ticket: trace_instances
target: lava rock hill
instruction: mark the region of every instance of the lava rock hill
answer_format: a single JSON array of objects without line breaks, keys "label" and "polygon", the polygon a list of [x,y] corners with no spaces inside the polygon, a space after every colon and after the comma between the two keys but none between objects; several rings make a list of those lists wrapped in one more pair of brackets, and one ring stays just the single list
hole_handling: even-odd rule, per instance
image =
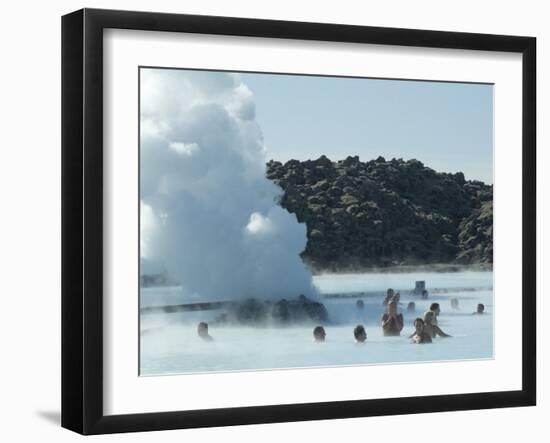
[{"label": "lava rock hill", "polygon": [[307,245],[302,254],[303,259],[313,271],[350,271],[368,268],[405,265],[446,264],[468,265],[492,263],[493,249],[492,242],[493,230],[492,213],[493,187],[479,181],[466,181],[463,173],[439,173],[417,160],[387,159],[382,157],[362,163],[357,155],[335,162],[323,155],[316,160],[279,162],[272,160],[267,163],[267,177],[283,189],[279,204],[307,226]]}]

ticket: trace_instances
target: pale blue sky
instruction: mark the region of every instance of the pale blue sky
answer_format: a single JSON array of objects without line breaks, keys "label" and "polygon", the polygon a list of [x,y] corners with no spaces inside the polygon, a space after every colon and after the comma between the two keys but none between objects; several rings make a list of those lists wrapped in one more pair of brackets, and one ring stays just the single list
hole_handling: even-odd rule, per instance
[{"label": "pale blue sky", "polygon": [[463,172],[467,178],[493,183],[493,85],[472,84],[303,76],[262,74],[240,74],[242,79],[253,93],[256,106],[256,118],[262,129],[270,158],[283,161],[293,158],[303,160],[316,158],[323,154],[335,161],[350,155],[358,155],[365,161],[381,156],[388,158],[415,158],[441,172]]}]

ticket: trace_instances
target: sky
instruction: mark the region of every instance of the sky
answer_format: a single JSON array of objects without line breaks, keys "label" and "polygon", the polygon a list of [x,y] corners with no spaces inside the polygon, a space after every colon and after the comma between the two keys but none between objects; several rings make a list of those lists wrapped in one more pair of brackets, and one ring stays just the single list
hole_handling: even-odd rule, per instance
[{"label": "sky", "polygon": [[262,131],[269,159],[286,161],[292,158],[302,160],[318,158],[322,153],[333,160],[343,159],[349,155],[358,155],[363,162],[382,156],[388,158],[418,159],[428,166],[440,172],[464,172],[466,179],[482,180],[487,183],[493,183],[493,85],[475,84],[310,76],[242,73],[238,75],[253,94],[257,121]]}]

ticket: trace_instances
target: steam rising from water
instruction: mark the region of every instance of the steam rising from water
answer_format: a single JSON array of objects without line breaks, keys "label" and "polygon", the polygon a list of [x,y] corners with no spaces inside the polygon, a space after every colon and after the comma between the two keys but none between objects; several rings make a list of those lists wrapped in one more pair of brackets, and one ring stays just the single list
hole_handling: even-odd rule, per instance
[{"label": "steam rising from water", "polygon": [[251,297],[266,298],[294,298],[299,294],[316,295],[311,276],[299,256],[306,246],[306,227],[278,205],[276,200],[282,191],[265,177],[265,151],[261,130],[255,119],[255,108],[252,93],[235,74],[176,70],[141,69],[141,172],[141,257],[162,263],[170,276],[182,284],[186,293],[212,300],[222,300]]}]

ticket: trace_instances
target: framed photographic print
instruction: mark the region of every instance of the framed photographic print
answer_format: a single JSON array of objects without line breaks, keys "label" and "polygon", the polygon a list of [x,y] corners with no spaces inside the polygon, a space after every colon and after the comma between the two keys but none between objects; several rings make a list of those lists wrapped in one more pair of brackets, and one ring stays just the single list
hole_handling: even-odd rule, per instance
[{"label": "framed photographic print", "polygon": [[535,38],[236,18],[84,9],[62,17],[62,256],[62,426],[84,434],[93,434],[535,405],[536,398],[536,296],[535,77],[536,43]]}]

